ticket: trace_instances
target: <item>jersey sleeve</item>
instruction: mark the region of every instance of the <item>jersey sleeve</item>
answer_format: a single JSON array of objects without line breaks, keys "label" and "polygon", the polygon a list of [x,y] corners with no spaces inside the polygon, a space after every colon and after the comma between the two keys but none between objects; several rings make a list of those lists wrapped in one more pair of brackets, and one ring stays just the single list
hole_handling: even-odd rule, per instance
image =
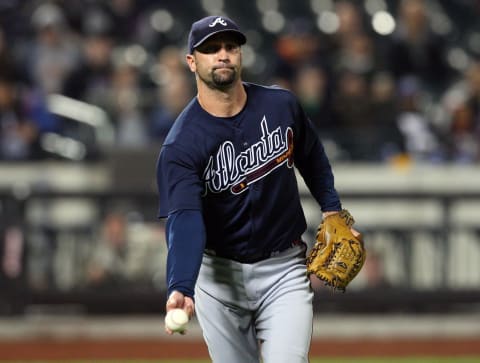
[{"label": "jersey sleeve", "polygon": [[203,189],[200,175],[194,161],[190,155],[171,145],[164,145],[160,152],[157,165],[157,184],[159,196],[159,210],[158,217],[163,218],[174,212],[181,210],[202,210],[201,196]]},{"label": "jersey sleeve", "polygon": [[295,164],[306,184],[316,201],[320,204],[322,211],[330,211],[341,210],[341,203],[337,192],[334,185],[334,177],[330,163],[318,135],[317,131],[297,100],[295,103],[295,110],[296,128],[294,144],[294,156]]},{"label": "jersey sleeve", "polygon": [[174,291],[178,291],[187,296],[194,298],[194,289],[200,267],[205,246],[206,237],[205,226],[200,211],[192,210],[183,210],[169,214],[166,225],[166,233],[168,249],[167,260],[167,276],[168,296]]}]

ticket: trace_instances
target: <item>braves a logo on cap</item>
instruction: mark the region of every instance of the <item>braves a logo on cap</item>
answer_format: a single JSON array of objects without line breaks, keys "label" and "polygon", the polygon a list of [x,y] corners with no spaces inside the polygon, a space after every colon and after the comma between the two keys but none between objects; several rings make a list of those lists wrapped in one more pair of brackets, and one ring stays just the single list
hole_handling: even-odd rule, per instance
[{"label": "braves a logo on cap", "polygon": [[217,24],[220,24],[224,26],[227,26],[227,22],[222,18],[221,17],[217,17],[213,22],[209,24],[209,27],[213,27]]},{"label": "braves a logo on cap", "polygon": [[205,194],[209,190],[214,193],[219,193],[228,189],[233,194],[239,194],[248,189],[249,185],[268,175],[274,170],[285,164],[289,168],[293,168],[293,130],[289,127],[283,132],[280,126],[273,130],[269,130],[265,115],[260,124],[262,134],[259,141],[240,153],[237,153],[233,143],[229,140],[221,144],[216,154],[211,156],[203,175],[206,187]]}]

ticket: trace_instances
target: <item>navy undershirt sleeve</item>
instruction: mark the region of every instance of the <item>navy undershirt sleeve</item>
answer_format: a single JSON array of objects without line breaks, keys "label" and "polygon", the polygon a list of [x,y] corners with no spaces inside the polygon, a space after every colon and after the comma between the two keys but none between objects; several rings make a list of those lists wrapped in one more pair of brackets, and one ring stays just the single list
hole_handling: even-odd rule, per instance
[{"label": "navy undershirt sleeve", "polygon": [[174,291],[178,291],[189,297],[194,297],[194,289],[201,263],[206,240],[206,233],[201,211],[197,210],[181,210],[169,215],[166,224],[166,233],[168,249],[167,262],[167,274],[168,296]]}]

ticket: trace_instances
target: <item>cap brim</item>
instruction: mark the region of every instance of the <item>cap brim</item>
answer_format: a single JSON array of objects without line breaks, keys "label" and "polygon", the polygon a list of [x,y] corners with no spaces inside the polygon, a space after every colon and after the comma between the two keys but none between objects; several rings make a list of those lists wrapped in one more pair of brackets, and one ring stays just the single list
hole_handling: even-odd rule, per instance
[{"label": "cap brim", "polygon": [[239,41],[240,46],[241,45],[245,44],[247,40],[245,35],[241,32],[237,30],[233,29],[226,29],[222,30],[219,30],[215,32],[210,33],[192,46],[192,51],[199,46],[209,38],[213,36],[214,35],[221,33],[228,33],[226,32],[232,33],[236,35]]}]

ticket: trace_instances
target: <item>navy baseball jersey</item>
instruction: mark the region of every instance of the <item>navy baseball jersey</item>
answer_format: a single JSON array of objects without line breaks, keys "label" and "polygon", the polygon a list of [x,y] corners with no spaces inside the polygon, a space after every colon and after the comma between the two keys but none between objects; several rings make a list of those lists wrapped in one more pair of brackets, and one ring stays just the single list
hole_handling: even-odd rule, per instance
[{"label": "navy baseball jersey", "polygon": [[293,166],[297,167],[314,197],[324,211],[341,210],[340,200],[334,186],[333,176],[329,162],[315,130],[293,94],[285,89],[261,86],[244,82],[248,100],[241,112],[231,117],[216,117],[206,112],[195,97],[180,115],[172,127],[162,147],[157,168],[157,177],[160,201],[159,216],[165,217],[178,211],[187,210],[201,211],[206,233],[206,251],[219,256],[243,262],[265,259],[274,252],[283,250],[299,239],[306,229],[306,221],[301,205]]}]

